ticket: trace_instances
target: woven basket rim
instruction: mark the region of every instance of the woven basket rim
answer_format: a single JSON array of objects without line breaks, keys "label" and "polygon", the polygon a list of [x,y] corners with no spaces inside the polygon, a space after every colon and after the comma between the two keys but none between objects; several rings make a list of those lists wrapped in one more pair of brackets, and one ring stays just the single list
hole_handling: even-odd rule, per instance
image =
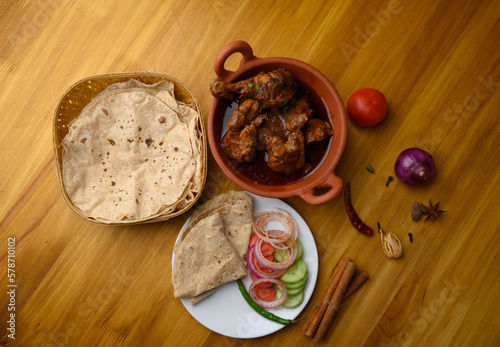
[{"label": "woven basket rim", "polygon": [[[194,205],[201,195],[206,184],[207,172],[207,153],[208,149],[205,123],[199,103],[195,95],[187,85],[176,77],[164,74],[147,72],[123,72],[121,73],[110,73],[92,76],[83,78],[72,84],[60,97],[54,110],[52,128],[53,126],[53,149],[59,184],[59,188],[67,205],[78,215],[82,218],[92,223],[105,226],[118,226],[144,224],[164,221],[180,215],[184,213]],[[60,134],[59,123],[60,118],[59,115],[61,105],[65,99],[75,88],[91,81],[118,79],[124,79],[124,82],[136,78],[140,79],[149,78],[155,78],[161,80],[166,80],[172,82],[175,86],[179,85],[187,91],[192,99],[197,112],[199,113],[199,127],[201,139],[201,159],[203,167],[202,178],[200,182],[200,188],[193,199],[185,206],[178,210],[158,216],[135,221],[134,220],[118,222],[113,222],[107,223],[99,221],[82,213],[73,203],[66,192],[62,175],[61,143],[58,138]],[[109,82],[106,87],[116,82]]]}]

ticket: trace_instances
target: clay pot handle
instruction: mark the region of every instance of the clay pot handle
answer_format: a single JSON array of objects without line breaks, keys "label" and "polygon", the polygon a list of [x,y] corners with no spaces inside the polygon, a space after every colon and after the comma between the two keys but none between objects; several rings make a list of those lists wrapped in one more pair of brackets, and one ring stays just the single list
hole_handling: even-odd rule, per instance
[{"label": "clay pot handle", "polygon": [[[216,74],[218,78],[227,82],[232,82],[231,76],[235,76],[238,75],[238,72],[243,65],[256,58],[253,54],[253,51],[251,47],[247,42],[239,40],[231,42],[222,48],[217,55],[214,62],[214,69]],[[237,70],[235,71],[229,71],[224,68],[224,65],[227,59],[233,54],[238,52],[242,54],[242,59]]]},{"label": "clay pot handle", "polygon": [[320,195],[316,195],[313,189],[305,193],[299,196],[310,205],[319,205],[327,203],[331,201],[340,194],[343,186],[343,180],[337,176],[332,172],[325,183],[318,186],[317,188],[330,188],[328,191]]}]

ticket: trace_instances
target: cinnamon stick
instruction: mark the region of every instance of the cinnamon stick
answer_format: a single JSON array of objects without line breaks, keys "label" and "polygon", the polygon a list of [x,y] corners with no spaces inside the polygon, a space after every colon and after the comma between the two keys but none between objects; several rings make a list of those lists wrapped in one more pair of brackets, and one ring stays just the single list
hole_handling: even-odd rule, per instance
[{"label": "cinnamon stick", "polygon": [[357,290],[363,284],[368,280],[369,276],[367,272],[363,271],[359,271],[361,272],[355,274],[350,283],[344,296],[342,301],[346,300],[349,296]]},{"label": "cinnamon stick", "polygon": [[[364,284],[369,278],[369,276],[367,272],[363,271],[356,273],[353,278],[349,284],[349,285],[342,301],[342,303],[352,294]],[[311,322],[311,318],[305,322],[301,329],[303,333],[305,333],[307,329],[307,328]]]},{"label": "cinnamon stick", "polygon": [[335,292],[345,270],[348,264],[352,262],[346,256],[341,263],[337,271],[324,296],[324,300],[321,300],[318,306],[314,312],[312,317],[306,322],[302,329],[304,335],[309,337],[313,337],[321,321],[328,306],[328,303],[332,298]]},{"label": "cinnamon stick", "polygon": [[327,303],[327,307],[322,320],[317,329],[313,339],[316,342],[320,342],[328,329],[339,306],[346,292],[347,288],[353,277],[356,269],[356,265],[352,262],[349,261],[342,275],[339,283],[335,291],[331,300]]}]

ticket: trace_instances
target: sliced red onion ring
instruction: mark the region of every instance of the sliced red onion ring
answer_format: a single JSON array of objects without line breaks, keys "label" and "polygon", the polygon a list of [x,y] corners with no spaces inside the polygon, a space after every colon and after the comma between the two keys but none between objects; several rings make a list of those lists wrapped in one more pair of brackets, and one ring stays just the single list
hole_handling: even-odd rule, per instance
[{"label": "sliced red onion ring", "polygon": [[261,247],[263,240],[259,239],[254,245],[254,251],[255,257],[260,264],[266,268],[277,271],[281,270],[285,270],[289,268],[295,261],[296,257],[298,253],[298,247],[296,243],[290,248],[284,249],[287,253],[286,260],[280,262],[268,261],[262,253]]},{"label": "sliced red onion ring", "polygon": [[[285,284],[281,280],[275,279],[263,278],[252,282],[249,288],[249,294],[252,300],[262,308],[274,308],[282,305],[286,299],[288,295],[287,289]],[[270,282],[274,283],[278,285],[283,289],[283,293],[280,299],[269,302],[264,301],[259,298],[258,297],[255,291],[255,287],[262,282]]]},{"label": "sliced red onion ring", "polygon": [[[298,227],[292,215],[288,212],[280,208],[276,208],[271,211],[261,212],[254,217],[253,228],[254,232],[263,240],[272,244],[277,248],[283,249],[291,247],[295,242],[298,236]],[[269,230],[268,225],[272,222],[279,222],[285,229],[284,231],[280,230]]]},{"label": "sliced red onion ring", "polygon": [[260,267],[257,260],[256,261],[254,249],[255,249],[255,244],[248,250],[247,255],[247,264],[250,271],[255,276],[260,279],[262,278],[267,279],[273,278],[276,279],[280,277],[285,273],[287,269],[278,270],[278,271],[274,270],[274,271],[268,273],[263,271]]},{"label": "sliced red onion ring", "polygon": [[[292,215],[288,212],[280,208],[276,208],[271,211],[262,212],[257,214],[254,218],[252,228],[258,239],[249,249],[247,253],[247,262],[250,272],[259,279],[252,282],[249,292],[253,301],[263,308],[272,308],[280,306],[286,300],[288,293],[285,284],[279,279],[289,268],[295,261],[298,254],[298,246],[296,242],[298,237],[298,227]],[[255,287],[262,283],[273,283],[281,286],[283,290],[283,294],[281,298],[272,302],[266,302],[258,298],[255,292]],[[269,261],[262,253],[262,246],[264,242],[271,244],[273,248],[285,253],[282,262]],[[283,226],[285,230],[269,229],[270,222],[277,222]]]}]

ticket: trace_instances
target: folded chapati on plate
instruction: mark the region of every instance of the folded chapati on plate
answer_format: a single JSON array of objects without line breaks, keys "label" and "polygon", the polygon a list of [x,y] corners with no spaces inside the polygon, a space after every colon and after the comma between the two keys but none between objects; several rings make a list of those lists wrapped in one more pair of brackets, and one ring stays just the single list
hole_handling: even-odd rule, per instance
[{"label": "folded chapati on plate", "polygon": [[216,212],[220,214],[223,221],[225,235],[237,251],[241,258],[243,263],[246,264],[246,253],[248,249],[249,239],[252,232],[253,200],[245,191],[230,191],[219,195],[196,207],[191,216],[189,224],[180,237],[182,239],[189,233],[191,226],[196,224],[197,221],[207,216]]},{"label": "folded chapati on plate", "polygon": [[201,188],[203,180],[203,166],[201,151],[201,138],[198,130],[200,117],[197,111],[189,106],[179,102],[175,99],[172,82],[163,81],[153,85],[147,85],[135,80],[113,84],[97,95],[69,125],[69,132],[62,142],[63,183],[68,196],[76,207],[84,214],[104,223],[136,221],[145,220],[174,211],[186,205]]},{"label": "folded chapati on plate", "polygon": [[[233,247],[239,256],[243,265],[246,266],[246,254],[248,249],[250,236],[252,232],[253,200],[250,195],[243,191],[231,191],[217,196],[196,207],[192,214],[186,227],[182,232],[174,248],[176,255],[181,247],[184,247],[183,241],[187,238],[192,231],[201,221],[215,214],[219,215],[222,221],[224,234],[226,238]],[[217,288],[207,291],[190,299],[191,304],[195,304],[213,293]]]},{"label": "folded chapati on plate", "polygon": [[179,298],[194,297],[216,288],[224,284],[235,280],[245,276],[247,271],[235,249],[227,239],[224,233],[224,227],[220,213],[215,213],[197,222],[179,245],[176,252],[172,272],[172,280],[174,291],[174,297]]}]

